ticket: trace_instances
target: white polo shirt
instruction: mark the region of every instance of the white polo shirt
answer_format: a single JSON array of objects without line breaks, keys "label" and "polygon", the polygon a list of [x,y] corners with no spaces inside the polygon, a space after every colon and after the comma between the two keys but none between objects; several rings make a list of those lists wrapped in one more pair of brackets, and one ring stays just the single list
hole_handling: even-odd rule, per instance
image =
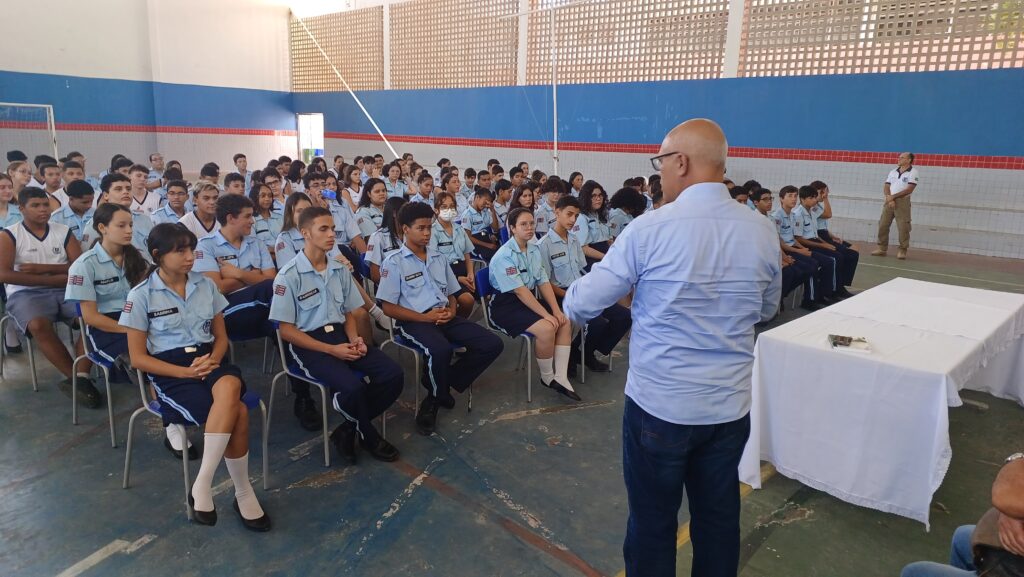
[{"label": "white polo shirt", "polygon": [[905,190],[911,185],[916,185],[920,181],[916,167],[911,166],[908,170],[901,173],[898,167],[890,172],[885,182],[890,185],[890,194],[896,194]]}]

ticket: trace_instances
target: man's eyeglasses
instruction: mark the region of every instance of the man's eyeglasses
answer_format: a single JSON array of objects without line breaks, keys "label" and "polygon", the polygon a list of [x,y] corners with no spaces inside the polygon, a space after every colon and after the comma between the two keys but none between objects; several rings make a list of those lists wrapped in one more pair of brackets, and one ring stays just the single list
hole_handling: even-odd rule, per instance
[{"label": "man's eyeglasses", "polygon": [[669,152],[651,158],[650,160],[653,168],[656,171],[660,171],[663,165],[664,160],[665,158],[681,153],[675,152]]}]

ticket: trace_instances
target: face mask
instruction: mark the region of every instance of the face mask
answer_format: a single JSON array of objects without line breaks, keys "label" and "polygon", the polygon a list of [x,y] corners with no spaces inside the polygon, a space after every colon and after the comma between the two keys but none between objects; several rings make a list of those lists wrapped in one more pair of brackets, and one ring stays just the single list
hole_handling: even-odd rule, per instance
[{"label": "face mask", "polygon": [[439,214],[439,217],[446,222],[450,222],[456,218],[457,214],[457,210],[449,208],[450,209],[442,209]]}]

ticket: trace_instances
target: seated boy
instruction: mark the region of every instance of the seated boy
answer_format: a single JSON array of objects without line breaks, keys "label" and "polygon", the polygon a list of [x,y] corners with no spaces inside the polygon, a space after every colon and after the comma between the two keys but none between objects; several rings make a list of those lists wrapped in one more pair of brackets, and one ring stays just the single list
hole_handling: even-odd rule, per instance
[{"label": "seated boy", "polygon": [[130,167],[129,173],[131,188],[132,201],[129,208],[132,212],[145,214],[147,216],[151,216],[159,207],[162,199],[159,194],[150,190],[147,186],[150,170],[145,166],[141,164],[136,164]]},{"label": "seated boy", "polygon": [[[81,255],[80,244],[66,225],[49,222],[51,214],[50,195],[39,187],[25,187],[18,193],[23,220],[0,232],[0,282],[5,284],[7,297],[6,310],[13,318],[19,331],[31,337],[43,354],[66,378],[57,385],[65,395],[71,396],[71,386],[73,358],[57,334],[54,324],[59,321],[72,321],[76,316],[75,305],[64,300],[70,264]],[[77,401],[90,408],[100,407],[102,398],[89,378],[90,365],[87,360],[79,365]],[[83,354],[81,337],[76,346],[76,355]]]},{"label": "seated boy", "polygon": [[[131,182],[130,177],[118,172],[108,173],[101,181],[102,201],[120,205],[130,209],[132,203]],[[152,258],[147,246],[147,239],[153,227],[152,221],[147,215],[133,212],[132,221],[132,244],[148,261]],[[83,225],[83,243],[90,244],[96,237],[91,218]]]},{"label": "seated boy", "polygon": [[[817,264],[809,260],[798,260],[786,252],[784,245],[781,254],[782,276],[782,290],[780,310],[784,310],[785,297],[798,286],[802,285],[806,287],[805,295],[810,294],[809,283],[813,282],[813,276],[817,269]],[[750,195],[750,199],[759,213],[771,219],[772,199],[772,193],[769,189],[761,188]],[[780,238],[780,245],[784,244]]]},{"label": "seated boy", "polygon": [[835,302],[832,298],[835,292],[835,263],[833,259],[826,258],[820,255],[816,258],[811,250],[797,243],[795,235],[796,228],[794,210],[798,202],[798,188],[788,185],[779,190],[780,207],[771,213],[779,235],[783,254],[791,257],[802,266],[814,270],[804,293],[801,308],[812,312]]},{"label": "seated boy", "polygon": [[[339,454],[350,464],[356,463],[356,441],[377,460],[393,461],[399,458],[399,451],[379,435],[371,421],[390,407],[402,392],[403,373],[397,364],[377,349],[369,348],[359,336],[352,312],[364,305],[348,268],[326,255],[335,244],[334,221],[329,209],[312,206],[301,213],[298,224],[305,241],[303,251],[282,268],[274,282],[270,318],[280,323],[281,338],[287,343],[287,353],[306,376],[326,385],[333,394],[333,407],[347,419],[331,434],[331,440]],[[371,382],[358,378],[354,371],[365,373]]]},{"label": "seated boy", "polygon": [[464,172],[464,182],[461,183],[460,188],[456,196],[457,209],[460,216],[468,207],[472,201],[474,188],[476,184],[477,172],[474,168],[467,168]]},{"label": "seated boy", "polygon": [[154,224],[171,223],[176,223],[186,216],[186,212],[185,205],[188,199],[188,184],[183,180],[175,179],[167,182],[166,186],[164,187],[166,195],[166,203],[153,213],[152,218]]},{"label": "seated boy", "polygon": [[509,206],[513,191],[513,185],[509,180],[501,179],[494,184],[494,200],[492,204],[492,209],[498,221],[498,228],[492,229],[495,234],[498,234],[499,228],[503,228],[506,226],[506,219],[510,208]]},{"label": "seated boy", "polygon": [[[426,360],[421,382],[429,392],[420,405],[416,418],[416,427],[421,434],[430,435],[436,430],[437,407],[453,408],[456,403],[449,390],[464,392],[501,353],[504,345],[499,337],[481,326],[456,316],[457,296],[463,289],[444,256],[429,248],[434,212],[426,203],[408,203],[400,209],[398,219],[406,243],[401,249],[390,254],[383,263],[377,297],[383,303],[384,313],[396,321],[395,330],[424,354]],[[467,350],[452,364],[452,351],[461,346]]]},{"label": "seated boy", "polygon": [[[537,243],[542,256],[542,263],[547,272],[556,298],[561,302],[570,284],[583,276],[587,262],[581,246],[576,236],[570,233],[581,210],[581,204],[576,197],[564,196],[558,200],[555,209],[556,222]],[[595,357],[595,350],[607,357],[631,327],[630,310],[618,304],[614,304],[586,324],[588,332],[584,348],[583,362],[588,369],[597,372],[609,372],[609,366]],[[568,377],[574,377],[580,358],[580,345],[581,331],[573,341],[568,370]]]},{"label": "seated boy", "polygon": [[217,232],[221,226],[216,218],[216,211],[217,201],[220,194],[218,187],[214,184],[200,181],[192,190],[194,209],[183,216],[178,222],[191,231],[199,239]]},{"label": "seated boy", "polygon": [[224,178],[224,194],[230,194],[244,196],[246,195],[245,178],[243,175],[236,173],[229,173]]},{"label": "seated boy", "polygon": [[801,186],[798,192],[800,204],[794,209],[794,233],[798,242],[803,246],[810,249],[818,258],[826,258],[834,261],[836,295],[840,298],[847,298],[853,295],[845,287],[851,283],[857,266],[856,259],[849,259],[833,245],[820,239],[818,235],[818,226],[816,220],[811,211],[817,202],[818,191],[810,186]]},{"label": "seated boy", "polygon": [[[68,227],[77,240],[81,243],[86,232],[84,226],[90,219],[94,211],[93,204],[95,193],[91,186],[83,180],[74,180],[64,189],[67,199],[64,205],[51,215],[50,223],[62,224]],[[85,236],[93,239],[95,235],[85,235]]]},{"label": "seated boy", "polygon": [[828,223],[833,214],[829,198],[830,193],[827,185],[821,181],[816,181],[809,185],[818,191],[817,202],[810,212],[817,222],[817,233],[819,238],[834,246],[847,262],[847,270],[851,275],[843,278],[842,283],[847,286],[852,285],[853,278],[859,261],[859,253],[850,243],[831,233]]},{"label": "seated boy", "polygon": [[498,248],[498,240],[493,232],[499,230],[500,226],[496,213],[492,210],[492,200],[491,193],[481,183],[475,190],[472,204],[461,216],[461,226],[468,231],[475,250],[475,254],[484,260],[489,261]]}]

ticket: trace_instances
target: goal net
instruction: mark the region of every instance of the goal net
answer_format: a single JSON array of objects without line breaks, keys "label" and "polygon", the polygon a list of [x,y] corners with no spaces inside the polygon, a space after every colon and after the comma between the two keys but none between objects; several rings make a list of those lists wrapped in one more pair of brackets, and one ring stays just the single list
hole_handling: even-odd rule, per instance
[{"label": "goal net", "polygon": [[59,158],[52,105],[0,102],[0,139],[3,149],[0,153],[5,155],[0,160],[6,169],[6,152],[13,150],[19,150],[25,153],[30,161],[37,155],[44,154]]}]

